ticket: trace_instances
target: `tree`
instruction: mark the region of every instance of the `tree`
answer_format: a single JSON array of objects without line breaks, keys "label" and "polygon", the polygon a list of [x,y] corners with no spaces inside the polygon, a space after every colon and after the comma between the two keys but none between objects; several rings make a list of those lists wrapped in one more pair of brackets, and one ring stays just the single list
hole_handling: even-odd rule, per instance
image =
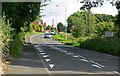
[{"label": "tree", "polygon": [[118,15],[116,15],[115,20],[116,33],[119,39],[120,37],[120,20],[119,22],[120,18],[120,2],[119,0],[116,4],[116,8],[118,9]]},{"label": "tree", "polygon": [[50,31],[52,27],[49,25],[47,26],[46,26],[45,30],[49,30]]},{"label": "tree", "polygon": [[6,2],[3,2],[3,13],[6,17],[7,20],[9,20],[12,26],[12,28],[15,28],[16,29],[16,33],[17,32],[21,31],[21,27],[29,27],[29,24],[36,19],[39,14],[40,10],[40,6],[41,2],[35,2],[37,3],[33,2],[8,2],[10,3]]},{"label": "tree", "polygon": [[96,30],[96,32],[95,32],[97,36],[104,36],[106,31],[113,31],[114,30],[114,26],[113,22],[101,22],[97,24],[95,28]]},{"label": "tree", "polygon": [[[78,37],[87,35],[88,31],[87,33],[88,29],[86,28],[88,28],[87,23],[87,18],[88,20],[87,16],[88,12],[86,11],[82,11],[80,12],[76,12],[70,16],[69,16],[67,21],[68,23],[68,31],[70,34],[71,32],[74,37]],[[92,17],[90,18],[93,18],[93,21],[90,22],[94,22],[94,18]]]},{"label": "tree", "polygon": [[114,17],[112,15],[100,14],[95,14],[96,20],[95,19],[96,22],[94,23],[106,22],[114,22]]},{"label": "tree", "polygon": [[57,26],[58,32],[62,32],[65,31],[65,27],[66,28],[61,22],[57,24]]}]

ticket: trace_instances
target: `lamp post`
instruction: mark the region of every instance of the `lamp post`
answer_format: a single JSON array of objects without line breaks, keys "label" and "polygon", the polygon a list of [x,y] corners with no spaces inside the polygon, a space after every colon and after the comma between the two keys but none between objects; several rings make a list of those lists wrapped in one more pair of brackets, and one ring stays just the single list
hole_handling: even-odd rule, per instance
[{"label": "lamp post", "polygon": [[[66,41],[67,39],[67,7],[65,6],[60,6],[65,8],[65,24],[66,30],[65,28],[66,34]],[[56,7],[59,7],[59,5],[56,5]]]}]

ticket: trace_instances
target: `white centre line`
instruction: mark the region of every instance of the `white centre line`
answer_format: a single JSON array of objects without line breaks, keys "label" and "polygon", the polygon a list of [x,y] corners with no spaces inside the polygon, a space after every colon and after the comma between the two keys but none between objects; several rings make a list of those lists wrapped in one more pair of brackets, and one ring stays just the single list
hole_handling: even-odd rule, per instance
[{"label": "white centre line", "polygon": [[50,44],[46,41],[44,40],[46,39],[41,39],[47,44]]},{"label": "white centre line", "polygon": [[89,61],[91,62],[98,65],[102,67],[104,67],[104,66],[98,63],[91,60]]},{"label": "white centre line", "polygon": [[79,60],[87,62],[90,62],[88,60],[84,59],[79,59]]},{"label": "white centre line", "polygon": [[92,64],[92,66],[102,69],[103,68],[97,65]]},{"label": "white centre line", "polygon": [[86,58],[80,55],[78,55],[79,57],[84,58]]}]

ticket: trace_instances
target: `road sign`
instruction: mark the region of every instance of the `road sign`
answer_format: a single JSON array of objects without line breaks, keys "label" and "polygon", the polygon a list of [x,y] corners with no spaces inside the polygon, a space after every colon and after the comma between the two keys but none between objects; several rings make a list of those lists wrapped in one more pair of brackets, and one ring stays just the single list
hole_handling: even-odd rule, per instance
[{"label": "road sign", "polygon": [[106,37],[113,37],[113,32],[111,31],[106,31],[105,34]]}]

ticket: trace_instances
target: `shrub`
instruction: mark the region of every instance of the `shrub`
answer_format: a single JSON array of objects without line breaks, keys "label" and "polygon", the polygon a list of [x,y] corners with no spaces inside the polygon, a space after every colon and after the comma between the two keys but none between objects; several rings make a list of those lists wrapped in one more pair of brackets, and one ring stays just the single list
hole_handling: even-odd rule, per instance
[{"label": "shrub", "polygon": [[15,57],[16,56],[21,53],[23,44],[24,42],[24,36],[23,32],[19,32],[21,33],[16,34],[13,40],[11,41],[10,41],[9,45],[10,49],[9,47],[10,52],[9,52],[11,56]]},{"label": "shrub", "polygon": [[120,42],[119,44],[118,41],[117,41],[113,39],[113,40],[105,38],[93,38],[95,39],[90,39],[83,42],[82,41],[80,47],[85,48],[96,51],[109,54],[113,55],[120,56],[120,55],[117,54],[120,53],[120,48],[117,46],[120,46]]},{"label": "shrub", "polygon": [[106,31],[113,31],[114,30],[114,26],[113,22],[101,22],[97,24],[95,28],[96,30],[96,32],[95,32],[97,36],[104,36]]}]

